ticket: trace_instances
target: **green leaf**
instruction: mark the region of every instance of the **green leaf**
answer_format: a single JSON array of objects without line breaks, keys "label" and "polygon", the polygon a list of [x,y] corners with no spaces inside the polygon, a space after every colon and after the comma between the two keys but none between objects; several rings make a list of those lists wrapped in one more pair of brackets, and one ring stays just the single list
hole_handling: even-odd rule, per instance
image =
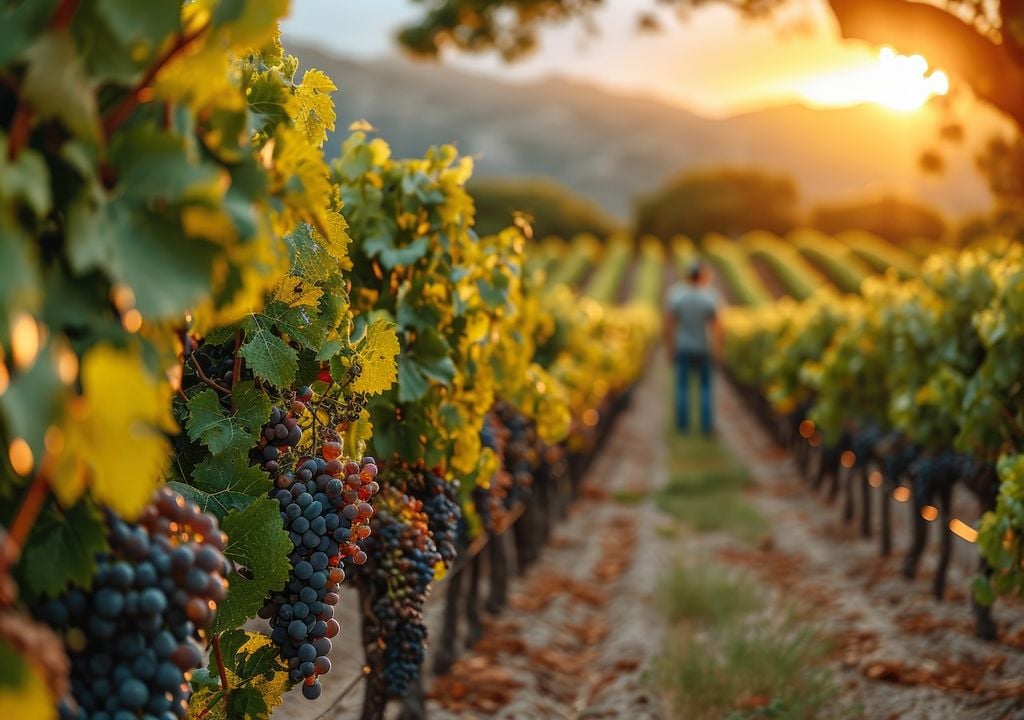
[{"label": "green leaf", "polygon": [[981,605],[986,606],[991,606],[996,600],[995,594],[991,584],[987,578],[983,577],[976,577],[972,582],[971,588],[974,599]]},{"label": "green leaf", "polygon": [[213,261],[220,251],[217,246],[204,240],[185,237],[177,215],[155,215],[122,199],[110,204],[97,206],[93,198],[80,197],[69,206],[67,232],[71,264],[76,272],[82,274],[94,269],[104,272],[113,280],[127,285],[134,290],[137,308],[148,319],[177,317],[209,293]]},{"label": "green leaf", "polygon": [[264,497],[273,488],[273,484],[266,472],[256,466],[250,465],[247,455],[241,452],[225,452],[206,459],[195,468],[189,484],[174,482],[168,484],[187,498],[193,501],[205,512],[211,512],[221,519],[231,510],[243,510],[255,500]]},{"label": "green leaf", "polygon": [[242,687],[232,691],[228,697],[227,710],[227,720],[268,720],[270,711],[259,689],[252,687]]},{"label": "green leaf", "polygon": [[177,0],[149,0],[143,4],[133,0],[97,0],[97,7],[108,27],[121,43],[132,48],[136,54],[148,49],[146,55],[150,56],[159,49],[164,39],[181,29],[181,3]]},{"label": "green leaf", "polygon": [[405,354],[400,354],[397,362],[398,398],[401,403],[414,402],[422,398],[428,392],[430,384],[421,367],[413,358]]},{"label": "green leaf", "polygon": [[63,30],[51,30],[38,38],[22,55],[28,66],[21,88],[22,98],[30,104],[40,118],[58,118],[73,135],[97,141],[100,135],[98,109],[92,81],[88,76],[69,33]]},{"label": "green leaf", "polygon": [[[280,704],[284,693],[290,686],[287,668],[280,659],[278,648],[272,644],[266,635],[234,629],[221,634],[221,645],[229,687],[227,698],[212,706],[210,712],[204,717],[214,720],[269,720],[269,712]],[[191,705],[196,708],[207,708],[220,692],[219,679],[206,668],[193,673],[191,684],[194,692]]]},{"label": "green leaf", "polygon": [[162,130],[152,125],[144,124],[118,134],[117,141],[111,146],[111,156],[118,173],[117,192],[127,199],[145,202],[157,201],[175,203],[190,199],[202,200],[219,197],[219,171],[215,165],[200,161],[194,152],[190,152],[182,137]]},{"label": "green leaf", "polygon": [[7,65],[27,48],[38,35],[44,32],[58,0],[35,0],[0,4],[0,64]]},{"label": "green leaf", "polygon": [[271,325],[267,319],[252,315],[247,323],[246,339],[241,348],[240,353],[254,373],[279,388],[287,388],[293,383],[297,370],[297,351],[272,332]]},{"label": "green leaf", "polygon": [[292,273],[315,282],[321,282],[328,279],[336,265],[327,252],[316,240],[313,235],[312,229],[307,223],[302,223],[291,233],[285,236],[285,242],[289,250]]},{"label": "green leaf", "polygon": [[6,391],[0,395],[0,413],[10,437],[20,437],[26,440],[36,458],[42,458],[45,453],[44,437],[47,429],[58,421],[60,414],[64,387],[59,378],[52,347],[48,345],[43,348],[30,368],[14,377]]},{"label": "green leaf", "polygon": [[429,248],[429,239],[423,235],[407,245],[400,247],[395,246],[393,238],[390,234],[380,233],[365,240],[362,246],[369,257],[378,257],[383,267],[389,271],[397,267],[409,267],[425,256]]},{"label": "green leaf", "polygon": [[400,402],[413,402],[424,396],[429,388],[430,382],[434,381],[446,386],[450,384],[454,378],[456,371],[455,365],[450,356],[451,349],[444,337],[435,328],[428,328],[419,333],[413,343],[398,356],[398,381]]},{"label": "green leaf", "polygon": [[226,413],[220,403],[220,397],[216,391],[209,389],[197,393],[189,402],[189,419],[186,426],[190,439],[202,441],[215,456],[230,449],[235,452],[245,452],[258,441],[260,429],[270,415],[270,400],[250,382],[240,382],[233,389],[232,395],[237,409],[233,414]]},{"label": "green leaf", "polygon": [[318,308],[308,307],[290,307],[283,302],[275,301],[268,305],[263,315],[258,317],[262,325],[272,324],[279,331],[301,344],[304,348],[317,352],[326,340],[327,330],[317,315]]},{"label": "green leaf", "polygon": [[276,501],[264,498],[255,501],[244,510],[228,512],[220,526],[229,538],[224,555],[237,565],[245,568],[250,580],[234,571],[230,574],[228,594],[218,610],[214,625],[214,633],[238,627],[258,612],[270,592],[284,587],[288,580],[290,565],[288,557],[294,547],[282,526],[279,507]]},{"label": "green leaf", "polygon": [[54,507],[47,508],[39,516],[30,535],[18,567],[19,588],[26,598],[58,595],[73,584],[85,588],[90,587],[96,568],[96,554],[107,550],[106,530],[102,515],[96,507],[83,499],[63,513]]}]

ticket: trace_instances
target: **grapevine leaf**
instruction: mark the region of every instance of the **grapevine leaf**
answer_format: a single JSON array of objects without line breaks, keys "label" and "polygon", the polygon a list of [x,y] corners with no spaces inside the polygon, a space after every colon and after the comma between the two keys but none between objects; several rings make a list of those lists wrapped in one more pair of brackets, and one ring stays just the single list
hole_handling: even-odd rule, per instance
[{"label": "grapevine leaf", "polygon": [[227,669],[237,678],[238,682],[232,684],[246,684],[260,678],[272,681],[274,674],[287,669],[280,659],[279,649],[275,646],[267,635],[236,629],[223,634],[221,644]]},{"label": "grapevine leaf", "polygon": [[52,347],[48,344],[40,353],[32,367],[12,379],[8,388],[0,397],[0,414],[13,437],[20,437],[28,443],[35,457],[42,457],[45,451],[44,438],[47,428],[57,420],[63,389],[58,377],[56,363]]},{"label": "grapevine leaf", "polygon": [[[70,205],[68,221],[69,260],[77,273],[84,273],[93,269],[101,270],[114,280],[128,285],[134,291],[137,308],[146,318],[161,318],[179,315],[209,292],[212,264],[218,250],[214,244],[200,239],[184,237],[177,218],[154,215],[123,199],[96,208],[91,200],[83,198]],[[152,282],[153,277],[161,278],[160,282]]]},{"label": "grapevine leaf", "polygon": [[398,357],[397,370],[397,378],[399,386],[399,402],[413,402],[423,397],[429,389],[429,381],[425,376],[416,362],[404,354]]},{"label": "grapevine leaf", "polygon": [[269,720],[269,708],[259,689],[252,687],[239,687],[230,692],[227,703],[227,720]]},{"label": "grapevine leaf", "polygon": [[230,574],[228,595],[218,610],[214,625],[214,633],[241,626],[261,608],[265,598],[270,591],[281,588],[287,583],[290,566],[288,556],[292,549],[292,543],[282,526],[279,507],[276,501],[264,498],[255,501],[243,510],[233,510],[224,517],[221,528],[229,538],[225,553],[226,557],[247,570],[245,578],[236,571]]},{"label": "grapevine leaf", "polygon": [[123,45],[134,48],[133,43],[140,43],[152,51],[160,47],[161,43],[170,33],[180,30],[181,4],[175,0],[158,0],[141,4],[133,0],[98,0],[98,5],[105,21],[110,30]]},{"label": "grapevine leaf", "polygon": [[211,512],[221,520],[231,510],[244,510],[256,499],[266,496],[273,486],[266,472],[250,464],[246,455],[240,452],[225,452],[206,459],[195,468],[190,483],[169,483],[176,490],[195,503],[205,512]]},{"label": "grapevine leaf", "polygon": [[248,366],[256,375],[281,388],[290,386],[294,379],[297,371],[297,351],[273,333],[268,319],[260,316],[250,316],[247,326],[246,338],[240,351]]},{"label": "grapevine leaf", "polygon": [[300,223],[296,229],[285,237],[285,242],[289,250],[292,272],[308,280],[319,282],[326,280],[331,276],[331,269],[328,253],[318,244],[311,226],[305,223]]},{"label": "grapevine leaf", "polygon": [[232,394],[236,407],[235,413],[229,416],[220,405],[220,398],[216,391],[209,389],[197,393],[189,402],[190,413],[187,428],[191,440],[201,440],[215,456],[230,449],[236,452],[244,452],[257,442],[260,429],[270,413],[270,400],[250,382],[240,382],[233,389]]},{"label": "grapevine leaf", "polygon": [[306,348],[314,351],[319,350],[326,338],[326,329],[317,314],[317,308],[290,307],[280,302],[272,302],[266,309],[265,313],[259,316],[259,321],[265,325],[273,325],[280,332],[299,343]]},{"label": "grapevine leaf", "polygon": [[39,669],[16,651],[6,640],[0,638],[0,710],[5,718],[31,718],[39,720],[51,720],[57,717],[55,701],[49,690],[49,686]]},{"label": "grapevine leaf", "polygon": [[272,300],[282,303],[287,306],[293,308],[304,306],[316,308],[323,293],[322,289],[312,282],[306,282],[303,278],[290,275],[282,279],[271,295]]},{"label": "grapevine leaf", "polygon": [[52,15],[56,0],[41,0],[37,2],[5,3],[0,7],[0,63],[5,65],[18,56],[45,28]]},{"label": "grapevine leaf", "polygon": [[351,269],[351,264],[348,254],[348,248],[350,241],[347,222],[341,212],[329,211],[323,215],[322,223],[328,235],[324,236],[314,230],[313,237],[330,256],[339,263],[340,268],[344,270]]},{"label": "grapevine leaf", "polygon": [[91,504],[85,501],[81,501],[62,513],[53,509],[47,509],[40,514],[33,528],[18,567],[19,587],[26,597],[51,596],[58,595],[73,584],[82,587],[89,587],[96,568],[96,555],[107,549],[105,527],[101,513]]},{"label": "grapevine leaf", "polygon": [[444,337],[432,327],[421,332],[408,350],[398,356],[399,402],[413,402],[424,396],[428,390],[431,380],[448,386],[454,378],[456,370],[450,354],[450,347]]},{"label": "grapevine leaf", "polygon": [[208,667],[194,673],[191,682],[194,692],[190,706],[190,718],[196,720],[204,708],[211,707],[205,718],[217,720],[268,720],[270,711],[279,705],[290,684],[286,667],[280,660],[278,650],[266,635],[235,629],[221,634],[221,645],[229,687],[228,698],[210,707],[211,703],[220,693],[220,685],[215,673],[211,675]]},{"label": "grapevine leaf", "polygon": [[28,62],[28,68],[21,86],[21,94],[41,118],[59,118],[74,135],[90,139],[99,139],[99,120],[96,99],[91,80],[87,75],[69,32],[52,30],[38,38],[34,44],[25,51],[22,57]]},{"label": "grapevine leaf", "polygon": [[338,88],[325,73],[316,69],[308,69],[304,74],[301,85],[297,87],[295,95],[299,106],[295,120],[297,125],[306,135],[310,143],[317,147],[322,147],[327,138],[328,132],[334,130],[336,117],[334,104],[329,95]]},{"label": "grapevine leaf", "polygon": [[367,238],[363,243],[364,250],[369,257],[378,257],[382,266],[389,271],[397,267],[411,266],[424,257],[429,249],[429,240],[426,236],[422,236],[405,246],[397,247],[391,234],[385,231],[381,231]]},{"label": "grapevine leaf", "polygon": [[362,366],[362,372],[352,385],[353,392],[374,395],[379,394],[389,389],[397,379],[397,368],[396,361],[400,348],[394,324],[381,318],[369,325],[363,338],[357,347],[356,352],[357,357]]},{"label": "grapevine leaf", "polygon": [[51,488],[66,507],[74,503],[88,482],[94,499],[110,507],[122,517],[135,518],[149,502],[153,491],[163,475],[170,450],[170,444],[164,434],[178,429],[171,412],[170,386],[151,377],[139,353],[119,350],[107,345],[97,345],[84,357],[81,370],[82,395],[72,399],[64,429],[65,445]]}]

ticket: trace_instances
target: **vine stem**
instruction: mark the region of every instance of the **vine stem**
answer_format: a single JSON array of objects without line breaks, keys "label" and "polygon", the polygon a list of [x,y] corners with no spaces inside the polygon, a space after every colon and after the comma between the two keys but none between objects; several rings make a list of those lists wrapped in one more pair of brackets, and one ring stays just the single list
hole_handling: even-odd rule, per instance
[{"label": "vine stem", "polygon": [[169,63],[177,57],[207,30],[210,24],[206,24],[189,33],[178,35],[175,41],[167,51],[149,68],[130,93],[121,100],[109,113],[104,119],[103,124],[104,133],[108,136],[116,130],[147,97],[147,92],[159,72]]},{"label": "vine stem", "polygon": [[22,149],[27,145],[33,112],[31,107],[23,99],[18,105],[11,122],[8,142],[7,155],[10,162],[16,161]]},{"label": "vine stem", "polygon": [[202,382],[212,388],[223,394],[229,394],[232,392],[207,376],[201,367],[193,352],[189,357],[190,362],[197,375]]},{"label": "vine stem", "polygon": [[212,644],[213,650],[220,678],[223,691],[227,692],[229,688],[228,682],[221,645],[221,637],[219,633],[213,636]]},{"label": "vine stem", "polygon": [[50,27],[54,29],[63,29],[69,27],[78,8],[79,0],[61,0],[52,17],[51,16]]},{"label": "vine stem", "polygon": [[49,483],[45,473],[39,472],[35,476],[6,536],[4,551],[0,558],[0,562],[6,568],[15,563],[28,536],[48,495]]}]

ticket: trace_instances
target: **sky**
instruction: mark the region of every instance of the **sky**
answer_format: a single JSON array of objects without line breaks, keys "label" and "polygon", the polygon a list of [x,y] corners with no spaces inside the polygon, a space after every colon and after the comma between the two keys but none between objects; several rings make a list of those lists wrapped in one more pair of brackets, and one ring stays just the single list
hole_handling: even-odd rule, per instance
[{"label": "sky", "polygon": [[[544,29],[538,51],[526,59],[510,65],[493,55],[448,54],[443,62],[465,71],[499,77],[507,81],[525,81],[552,74],[632,94],[650,95],[709,116],[724,116],[795,101],[821,105],[852,104],[860,99],[848,79],[873,67],[877,77],[878,49],[856,41],[842,41],[823,0],[791,0],[784,14],[769,22],[747,22],[721,3],[688,12],[682,20],[669,8],[658,9],[663,31],[638,37],[636,14],[653,6],[652,0],[605,0],[605,6],[593,16],[599,33],[592,36],[578,21]],[[371,60],[396,52],[395,29],[423,13],[423,7],[409,0],[293,0],[291,15],[282,26],[285,38],[301,39],[341,55]]]}]

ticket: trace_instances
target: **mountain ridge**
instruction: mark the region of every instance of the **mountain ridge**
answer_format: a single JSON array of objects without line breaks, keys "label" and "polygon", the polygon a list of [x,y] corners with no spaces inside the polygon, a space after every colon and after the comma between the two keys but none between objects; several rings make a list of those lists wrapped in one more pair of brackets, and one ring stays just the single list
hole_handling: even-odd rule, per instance
[{"label": "mountain ridge", "polygon": [[944,147],[948,169],[943,176],[927,176],[917,168],[921,151],[937,145],[941,113],[929,108],[903,115],[872,105],[820,109],[791,104],[737,114],[726,118],[710,118],[646,95],[625,95],[556,75],[523,83],[508,83],[438,65],[416,63],[397,56],[369,62],[355,60],[286,40],[286,46],[308,66],[323,69],[337,82],[338,130],[329,142],[329,157],[336,153],[347,125],[363,118],[375,125],[400,157],[419,155],[429,146],[453,141],[464,153],[476,156],[478,176],[550,177],[593,199],[619,218],[628,217],[635,197],[649,193],[678,172],[717,166],[747,167],[792,175],[806,204],[888,192],[925,200],[955,214],[983,211],[991,204],[987,188],[974,168],[973,148],[1001,125],[992,113],[982,117],[960,147]]}]

